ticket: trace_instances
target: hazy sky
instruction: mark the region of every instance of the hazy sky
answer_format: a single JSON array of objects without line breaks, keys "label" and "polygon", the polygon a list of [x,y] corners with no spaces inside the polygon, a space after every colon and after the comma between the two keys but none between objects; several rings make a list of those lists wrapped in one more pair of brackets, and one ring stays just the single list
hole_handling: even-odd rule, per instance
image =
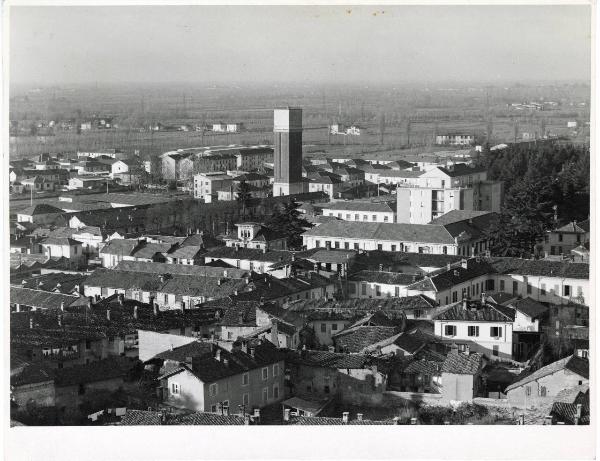
[{"label": "hazy sky", "polygon": [[586,6],[386,6],[379,7],[199,6],[129,7],[13,7],[10,11],[10,77],[12,83],[141,82],[271,82],[389,82],[465,80],[474,81],[509,80],[551,80],[590,79],[590,8]]}]

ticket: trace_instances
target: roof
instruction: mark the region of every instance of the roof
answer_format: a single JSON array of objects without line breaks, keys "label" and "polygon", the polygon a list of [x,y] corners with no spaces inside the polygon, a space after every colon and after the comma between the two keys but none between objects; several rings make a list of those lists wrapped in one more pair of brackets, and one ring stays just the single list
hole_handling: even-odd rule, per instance
[{"label": "roof", "polygon": [[39,242],[42,244],[49,245],[68,246],[72,246],[81,245],[81,242],[71,238],[65,237],[48,237]]},{"label": "roof", "polygon": [[225,277],[235,279],[241,279],[249,275],[250,271],[233,267],[208,266],[171,264],[166,263],[139,261],[120,261],[113,270],[136,272],[156,274],[187,275],[201,277]]},{"label": "roof", "polygon": [[460,262],[463,258],[460,256],[439,254],[411,253],[384,251],[375,250],[363,253],[358,255],[355,262],[354,268],[361,268],[367,270],[379,270],[380,265],[383,270],[394,272],[398,272],[397,268],[404,266],[441,268],[449,264]]},{"label": "roof", "polygon": [[540,276],[566,278],[581,279],[589,279],[589,264],[585,263],[577,263],[548,260],[533,260],[505,257],[495,257],[487,259],[499,274],[512,274],[534,276]]},{"label": "roof", "polygon": [[590,233],[590,220],[588,219],[578,223],[575,221],[569,223],[551,232],[574,233]]},{"label": "roof", "polygon": [[188,245],[190,246],[179,247],[172,251],[165,254],[167,257],[183,259],[192,259],[196,257],[202,250],[201,246]]},{"label": "roof", "polygon": [[161,425],[162,414],[158,411],[132,410],[128,409],[125,414],[121,418],[120,425]]},{"label": "roof", "polygon": [[25,306],[40,308],[60,308],[62,304],[66,307],[80,299],[79,297],[65,294],[34,289],[10,286],[10,303]]},{"label": "roof", "polygon": [[515,300],[508,305],[528,316],[532,319],[536,319],[544,315],[548,312],[548,307],[536,301],[529,297]]},{"label": "roof", "polygon": [[50,205],[43,203],[34,205],[19,211],[18,214],[32,216],[44,214],[57,213],[63,213],[63,210]]},{"label": "roof", "polygon": [[236,415],[226,415],[204,412],[198,412],[182,416],[177,416],[168,422],[169,424],[186,425],[244,425],[245,421],[244,417]]},{"label": "roof", "polygon": [[447,356],[445,361],[444,361],[441,369],[442,373],[461,374],[475,375],[481,370],[483,363],[483,358],[482,354],[476,353],[464,354],[466,353],[460,353],[456,351],[451,351]]},{"label": "roof", "polygon": [[323,408],[327,404],[332,400],[327,398],[323,399],[309,400],[305,398],[301,398],[296,396],[286,400],[282,402],[282,405],[287,406],[309,412],[315,415],[319,413]]},{"label": "roof", "polygon": [[133,251],[139,244],[139,241],[135,239],[113,239],[108,242],[99,252],[101,254],[107,254],[123,256],[129,256]]},{"label": "roof", "polygon": [[323,209],[347,211],[377,212],[395,212],[395,206],[393,206],[387,202],[354,201],[338,201],[319,205]]},{"label": "roof", "polygon": [[352,250],[333,249],[319,249],[312,254],[306,257],[307,260],[325,263],[333,263],[340,264],[347,263],[356,256],[357,252]]},{"label": "roof", "polygon": [[393,420],[360,420],[354,419],[344,423],[342,418],[326,417],[315,416],[311,417],[303,416],[291,416],[287,424],[292,425],[393,425],[397,423]]},{"label": "roof", "polygon": [[58,290],[59,293],[68,294],[72,293],[85,279],[87,275],[59,272],[51,272],[46,274],[38,275],[31,277],[19,277],[17,273],[11,279],[11,284],[19,286],[22,288],[28,288],[36,290],[41,290],[51,292]]},{"label": "roof", "polygon": [[394,344],[404,351],[410,354],[414,354],[427,345],[430,341],[428,336],[424,334],[418,329],[415,329],[409,332],[403,332],[385,339],[377,343],[370,345],[361,352],[370,352],[375,351],[382,347],[388,346]]},{"label": "roof", "polygon": [[492,273],[495,273],[495,269],[487,261],[480,259],[472,258],[464,261],[466,261],[466,268],[462,263],[450,265],[450,270],[446,267],[431,273],[425,280],[416,282],[409,286],[410,290],[428,291],[432,289],[436,291],[443,291],[475,278]]},{"label": "roof", "polygon": [[291,261],[292,259],[293,252],[284,250],[272,250],[264,252],[263,250],[259,249],[232,247],[219,247],[210,250],[204,254],[205,258],[226,259],[241,259],[255,261],[273,262],[284,261]]},{"label": "roof", "polygon": [[435,219],[431,221],[431,224],[435,224],[444,225],[467,220],[490,214],[493,212],[487,211],[463,210],[452,210]]},{"label": "roof", "polygon": [[429,243],[450,244],[456,244],[455,240],[453,236],[444,226],[425,224],[387,223],[378,223],[343,221],[336,220],[323,223],[303,233],[303,236],[347,238],[361,239],[382,241],[400,241]]},{"label": "roof", "polygon": [[577,374],[582,377],[588,379],[589,377],[589,362],[574,355],[571,355],[540,368],[532,372],[525,372],[518,376],[517,380],[508,386],[505,392],[515,389],[524,385],[560,371],[567,370]]},{"label": "roof", "polygon": [[305,350],[303,351],[291,351],[286,355],[286,360],[293,363],[316,367],[339,369],[364,369],[371,359],[367,356],[362,354],[352,354],[338,353],[326,351]]},{"label": "roof", "polygon": [[346,329],[335,335],[333,335],[334,342],[338,348],[340,348],[347,352],[359,352],[368,346],[390,337],[394,335],[398,332],[398,328],[389,326],[359,326],[351,329]]},{"label": "roof", "polygon": [[[515,316],[515,312],[512,308],[488,302],[483,305],[478,301],[471,301],[465,300],[454,305],[437,316],[435,320],[471,321],[474,322],[514,322]],[[466,301],[467,308],[463,308]]]},{"label": "roof", "polygon": [[153,357],[153,359],[170,360],[170,361],[185,362],[188,357],[201,356],[212,353],[214,344],[204,342],[194,341],[187,344],[160,353]]},{"label": "roof", "polygon": [[409,285],[422,276],[415,276],[417,275],[396,272],[372,271],[363,270],[351,275],[348,279],[350,281],[364,281],[373,283],[377,283],[393,285]]},{"label": "roof", "polygon": [[134,249],[131,255],[136,258],[147,259],[152,259],[154,255],[158,253],[162,253],[166,252],[172,248],[174,244],[168,243],[154,243],[140,242],[138,246]]},{"label": "roof", "polygon": [[487,171],[485,167],[472,167],[466,164],[462,163],[456,163],[451,168],[441,167],[436,167],[440,170],[446,174],[451,177],[455,177],[468,175],[476,173],[485,172]]},{"label": "roof", "polygon": [[136,359],[121,357],[113,357],[92,362],[82,365],[76,365],[65,368],[55,370],[55,382],[57,387],[67,386],[102,381],[126,376],[131,370],[137,361]]},{"label": "roof", "polygon": [[249,346],[248,353],[238,349],[231,350],[231,352],[217,346],[214,353],[219,351],[220,359],[217,359],[213,353],[199,356],[192,356],[192,364],[185,364],[158,378],[163,379],[184,371],[188,371],[205,383],[217,381],[224,378],[240,374],[250,370],[283,361],[284,357],[281,351],[269,341],[264,341],[254,345],[254,355],[252,355]]}]

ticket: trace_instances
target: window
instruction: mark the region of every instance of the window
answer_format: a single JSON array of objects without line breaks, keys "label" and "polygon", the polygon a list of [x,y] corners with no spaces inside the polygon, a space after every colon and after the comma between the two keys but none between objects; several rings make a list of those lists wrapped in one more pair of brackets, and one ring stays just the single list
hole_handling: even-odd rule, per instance
[{"label": "window", "polygon": [[413,313],[413,317],[416,319],[421,317],[421,310],[417,309],[414,309]]},{"label": "window", "polygon": [[377,215],[372,215],[372,221],[375,222],[377,221]]},{"label": "window", "polygon": [[363,215],[363,221],[368,221],[368,216],[367,215]]},{"label": "window", "polygon": [[337,331],[338,327],[336,323],[335,323],[331,325],[331,330],[333,331]]},{"label": "window", "polygon": [[212,396],[216,396],[218,392],[218,387],[216,383],[212,383],[214,384],[210,384],[209,389],[209,395]]},{"label": "window", "polygon": [[400,297],[400,287],[396,286],[395,289],[394,293],[395,297]]},{"label": "window", "polygon": [[531,386],[526,386],[525,389],[525,395],[529,397],[530,395],[531,397]]},{"label": "window", "polygon": [[479,335],[479,326],[468,326],[468,336],[473,337],[478,337]]},{"label": "window", "polygon": [[315,247],[318,248],[320,247],[320,242],[321,244],[320,240],[315,240]]},{"label": "window", "polygon": [[91,341],[87,340],[86,340],[85,344],[85,348],[88,349],[92,348],[91,347]]},{"label": "window", "polygon": [[518,283],[517,281],[513,281],[512,284],[512,290],[513,294],[518,294]]},{"label": "window", "polygon": [[396,245],[391,245],[391,251],[394,252],[396,251]]},{"label": "window", "polygon": [[359,245],[358,243],[354,243],[354,250],[359,250]]},{"label": "window", "polygon": [[84,395],[85,393],[85,388],[84,384],[79,384],[78,390],[78,394],[80,395]]},{"label": "window", "polygon": [[244,392],[242,401],[243,405],[248,406],[249,406],[250,402],[249,401],[249,393],[245,393]]},{"label": "window", "polygon": [[490,336],[493,337],[502,337],[502,327],[490,327]]},{"label": "window", "polygon": [[546,387],[545,386],[541,386],[539,392],[540,392],[540,396],[542,397],[546,397],[547,393]]},{"label": "window", "polygon": [[381,296],[381,286],[379,285],[375,285],[376,295],[377,297]]},{"label": "window", "polygon": [[217,413],[217,405],[215,404],[211,406],[211,412],[213,413]]},{"label": "window", "polygon": [[504,280],[500,280],[500,291],[503,292],[504,292],[505,288],[505,282]]},{"label": "window", "polygon": [[443,246],[443,254],[447,254],[448,252],[447,247],[445,246]]},{"label": "window", "polygon": [[279,397],[279,388],[278,384],[274,384],[273,387],[273,399],[278,399]]},{"label": "window", "polygon": [[264,387],[262,393],[262,399],[263,403],[267,403],[268,399],[268,387]]},{"label": "window", "polygon": [[242,385],[245,386],[249,384],[249,373],[243,373],[242,378]]},{"label": "window", "polygon": [[495,345],[493,346],[492,355],[497,357],[498,355],[499,357],[499,346],[497,345]]},{"label": "window", "polygon": [[382,251],[383,247],[382,244],[378,244],[377,246],[377,250],[380,251]]},{"label": "window", "polygon": [[262,379],[264,380],[268,379],[268,367],[264,367],[263,369],[262,367]]},{"label": "window", "polygon": [[558,233],[558,240],[559,242],[563,242],[563,235],[562,233]]},{"label": "window", "polygon": [[388,216],[386,216],[388,215],[384,216],[384,222],[388,222]]},{"label": "window", "polygon": [[457,302],[458,296],[457,291],[454,291],[452,294],[452,302]]},{"label": "window", "polygon": [[172,384],[171,382],[171,394],[176,395],[180,394],[180,387],[178,383],[173,382]]},{"label": "window", "polygon": [[362,283],[361,286],[361,293],[362,295],[366,295],[367,289],[367,285],[366,283]]},{"label": "window", "polygon": [[577,288],[577,296],[581,297],[582,295],[583,297],[583,293],[582,288],[583,287],[579,286]]},{"label": "window", "polygon": [[564,296],[570,296],[571,294],[571,289],[570,285],[564,285]]},{"label": "window", "polygon": [[350,243],[348,242],[344,242],[344,248],[347,250],[349,250],[350,246]]},{"label": "window", "polygon": [[541,296],[546,295],[546,287],[545,283],[542,283],[540,286],[540,294],[543,295]]},{"label": "window", "polygon": [[456,326],[452,325],[446,325],[445,328],[445,335],[448,336],[455,336],[456,334],[457,329]]},{"label": "window", "polygon": [[279,364],[274,364],[273,367],[273,377],[274,377],[278,376],[279,372]]},{"label": "window", "polygon": [[355,214],[354,216],[354,220],[357,221],[361,220],[360,219],[359,214]]},{"label": "window", "polygon": [[321,331],[322,333],[326,333],[327,331],[327,327],[326,323],[321,323]]},{"label": "window", "polygon": [[527,293],[527,294],[531,294],[532,292],[532,285],[529,283],[527,283],[527,289],[526,287]]}]

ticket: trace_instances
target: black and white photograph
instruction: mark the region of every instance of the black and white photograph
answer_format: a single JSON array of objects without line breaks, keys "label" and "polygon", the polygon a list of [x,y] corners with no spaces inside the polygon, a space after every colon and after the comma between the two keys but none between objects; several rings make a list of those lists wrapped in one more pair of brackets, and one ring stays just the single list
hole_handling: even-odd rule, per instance
[{"label": "black and white photograph", "polygon": [[[390,443],[430,434],[421,443],[439,451],[438,458],[471,457],[466,451],[445,455],[432,434],[479,433],[480,459],[503,455],[485,447],[521,444],[530,430],[566,447],[580,436],[594,457],[595,397],[595,332],[592,235],[595,231],[594,141],[596,24],[594,2],[483,4],[384,3],[380,4],[78,4],[14,1],[3,3],[3,246],[5,433],[25,441],[4,454],[7,459],[72,459],[27,446],[41,433],[63,446],[81,435],[114,449],[110,434],[141,434],[142,443],[168,442],[165,434],[186,434],[187,444],[211,445],[261,444],[268,453],[236,456],[280,459],[313,457],[310,437],[293,443],[293,454],[284,449],[286,437],[301,434],[353,434],[357,441],[377,432]],[[77,459],[132,459],[82,447]],[[225,442],[215,440],[223,434],[239,434]],[[198,450],[195,459],[218,457]],[[391,450],[386,457],[413,458]],[[143,459],[169,459],[157,452]],[[355,458],[371,457],[370,451],[358,451]],[[406,426],[350,428],[336,426]]]}]

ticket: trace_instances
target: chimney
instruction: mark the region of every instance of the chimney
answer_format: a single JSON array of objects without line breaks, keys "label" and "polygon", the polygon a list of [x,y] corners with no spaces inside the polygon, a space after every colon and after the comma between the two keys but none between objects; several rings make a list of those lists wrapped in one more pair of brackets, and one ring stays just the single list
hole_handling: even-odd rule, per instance
[{"label": "chimney", "polygon": [[220,349],[217,349],[215,353],[215,358],[217,361],[221,361],[221,353]]},{"label": "chimney", "polygon": [[119,293],[118,296],[118,300],[120,305],[122,306],[124,303],[124,295],[123,293]]},{"label": "chimney", "polygon": [[277,320],[273,319],[271,323],[272,323],[271,332],[271,341],[275,346],[279,347],[278,330],[278,324]]},{"label": "chimney", "polygon": [[335,351],[335,349],[333,345],[329,345],[331,346],[328,346],[328,350],[330,353],[334,353]]},{"label": "chimney", "polygon": [[349,412],[343,412],[342,416],[342,420],[343,424],[348,424],[349,418]]},{"label": "chimney", "polygon": [[158,305],[155,301],[153,304],[153,312],[155,317],[157,317],[159,314],[159,310]]},{"label": "chimney", "polygon": [[245,284],[248,285],[250,280],[250,276],[247,276],[243,279],[245,279]]},{"label": "chimney", "polygon": [[463,269],[467,269],[468,267],[468,263],[467,259],[462,259],[461,262],[461,266]]},{"label": "chimney", "polygon": [[579,425],[580,419],[581,421],[582,411],[582,404],[580,403],[579,402],[576,406],[576,413],[575,417],[574,422],[575,425]]},{"label": "chimney", "polygon": [[239,250],[239,246],[237,245],[235,245],[235,252],[238,252]]},{"label": "chimney", "polygon": [[250,425],[250,416],[245,414],[244,415],[244,425]]},{"label": "chimney", "polygon": [[253,359],[255,356],[255,347],[251,347],[250,350],[250,354]]},{"label": "chimney", "polygon": [[462,308],[463,310],[467,310],[468,308],[468,301],[465,297],[462,301]]},{"label": "chimney", "polygon": [[290,410],[291,409],[287,408],[283,410],[285,411],[284,412],[283,421],[288,422],[290,418]]},{"label": "chimney", "polygon": [[410,424],[413,425],[417,425],[417,418],[413,417],[410,420]]},{"label": "chimney", "polygon": [[34,328],[34,322],[32,317],[30,317],[29,320],[29,328],[32,329]]},{"label": "chimney", "polygon": [[481,303],[482,305],[485,304],[486,294],[487,293],[483,292],[481,294]]},{"label": "chimney", "polygon": [[262,253],[265,254],[266,254],[267,250],[266,246],[265,245],[262,249]]},{"label": "chimney", "polygon": [[225,358],[223,359],[223,363],[227,368],[229,364],[229,360]]},{"label": "chimney", "polygon": [[363,414],[361,413],[357,413],[357,419],[358,421],[362,421],[363,419]]},{"label": "chimney", "polygon": [[107,309],[106,312],[106,317],[108,322],[110,322],[111,318],[109,317],[111,317],[111,313],[110,309]]},{"label": "chimney", "polygon": [[90,296],[89,298],[88,296],[88,301],[87,305],[88,309],[91,309],[92,307],[92,299],[94,299]]},{"label": "chimney", "polygon": [[65,308],[64,301],[61,301],[60,309],[63,313],[65,310]]},{"label": "chimney", "polygon": [[241,344],[241,350],[243,353],[247,353],[248,352],[247,347],[247,343],[246,341],[242,341]]},{"label": "chimney", "polygon": [[260,409],[254,409],[253,418],[253,419],[255,423],[259,423],[260,419]]},{"label": "chimney", "polygon": [[221,285],[221,281],[220,277],[217,281],[217,285],[220,286]]},{"label": "chimney", "polygon": [[134,319],[137,320],[138,318],[138,306],[136,305],[134,306],[133,315]]}]

